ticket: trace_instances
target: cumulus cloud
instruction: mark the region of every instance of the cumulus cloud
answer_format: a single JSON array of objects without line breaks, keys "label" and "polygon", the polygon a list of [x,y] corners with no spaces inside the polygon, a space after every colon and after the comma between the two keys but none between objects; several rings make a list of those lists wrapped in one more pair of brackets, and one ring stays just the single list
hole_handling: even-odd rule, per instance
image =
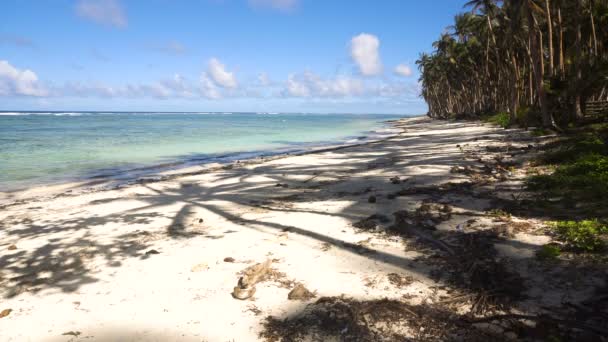
[{"label": "cumulus cloud", "polygon": [[265,8],[263,7],[275,9],[282,11],[289,11],[294,9],[299,5],[299,0],[248,0],[250,5],[250,6],[258,8]]},{"label": "cumulus cloud", "polygon": [[399,98],[403,99],[407,98],[412,99],[417,99],[420,93],[421,89],[419,83],[393,82],[383,82],[373,86],[369,89],[368,93],[373,95],[373,96],[385,98]]},{"label": "cumulus cloud", "polygon": [[100,24],[119,28],[123,28],[127,26],[127,18],[124,10],[119,0],[79,0],[76,6],[76,11],[77,15],[83,18]]},{"label": "cumulus cloud", "polygon": [[394,72],[398,75],[406,77],[408,77],[412,75],[412,70],[408,65],[404,64],[400,64],[395,67]]},{"label": "cumulus cloud", "polygon": [[227,71],[225,65],[215,58],[211,58],[208,63],[207,73],[210,79],[217,85],[224,88],[237,88],[237,81],[235,76],[233,72]]},{"label": "cumulus cloud", "polygon": [[262,86],[267,86],[271,83],[267,73],[263,72],[262,72],[258,74],[257,79],[259,85]]},{"label": "cumulus cloud", "polygon": [[294,97],[347,97],[361,95],[364,93],[364,85],[361,80],[345,76],[340,76],[333,78],[325,79],[311,72],[307,72],[297,75],[292,74],[288,77],[283,95]]},{"label": "cumulus cloud", "polygon": [[206,98],[211,99],[218,99],[222,97],[216,84],[205,74],[201,76],[200,83],[201,88],[200,89],[200,95]]},{"label": "cumulus cloud", "polygon": [[0,60],[0,96],[46,96],[49,92],[40,83],[36,74],[32,71],[27,69],[25,70],[19,70],[4,60]]},{"label": "cumulus cloud", "polygon": [[295,75],[291,74],[293,75],[289,75],[286,86],[286,95],[297,97],[308,97],[310,94],[310,90],[307,84],[303,81],[297,79]]},{"label": "cumulus cloud", "polygon": [[380,59],[379,50],[380,42],[378,38],[374,35],[363,33],[356,36],[351,39],[351,57],[358,66],[361,73],[362,74],[367,76],[376,75],[382,72],[382,64]]}]

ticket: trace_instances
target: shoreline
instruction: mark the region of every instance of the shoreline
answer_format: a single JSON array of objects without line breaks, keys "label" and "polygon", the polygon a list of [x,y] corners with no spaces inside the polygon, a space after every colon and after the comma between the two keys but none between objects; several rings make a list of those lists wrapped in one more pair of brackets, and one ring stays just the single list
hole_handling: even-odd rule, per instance
[{"label": "shoreline", "polygon": [[[361,132],[371,135],[345,137],[337,141],[302,144],[307,146],[299,149],[283,148],[268,150],[225,153],[220,156],[208,157],[206,162],[199,162],[192,160],[177,161],[168,163],[145,166],[132,169],[116,170],[116,174],[91,176],[86,178],[53,182],[46,184],[35,184],[29,187],[0,191],[0,209],[26,201],[35,201],[64,195],[65,196],[88,192],[111,190],[125,187],[140,183],[158,182],[178,177],[216,171],[239,164],[246,165],[261,163],[285,157],[318,153],[339,149],[359,146],[386,140],[398,136],[401,132],[395,125],[405,120],[419,118],[426,115],[418,116],[408,116],[400,119],[383,121],[384,126],[375,131]],[[383,135],[381,131],[393,131]],[[352,141],[364,137],[363,141]],[[136,172],[149,170],[152,172]]]},{"label": "shoreline", "polygon": [[[532,196],[523,189],[528,164],[545,141],[519,129],[506,130],[475,122],[441,121],[424,118],[403,119],[395,124],[404,130],[400,135],[381,141],[265,160],[170,176],[162,181],[140,183],[108,190],[74,193],[15,204],[0,209],[0,310],[9,313],[0,318],[0,336],[7,341],[151,340],[194,341],[274,341],[301,333],[315,341],[375,336],[397,336],[414,341],[421,332],[440,340],[449,335],[478,340],[508,336],[512,339],[525,337],[518,328],[471,325],[470,319],[488,314],[518,314],[540,317],[548,310],[561,308],[565,295],[574,303],[583,303],[599,285],[606,269],[585,265],[588,276],[572,284],[569,274],[578,270],[578,264],[553,265],[539,260],[535,254],[552,239],[545,229],[543,217],[512,207],[514,199]],[[479,277],[462,279],[472,268]],[[364,317],[352,316],[351,312],[361,312]]]}]

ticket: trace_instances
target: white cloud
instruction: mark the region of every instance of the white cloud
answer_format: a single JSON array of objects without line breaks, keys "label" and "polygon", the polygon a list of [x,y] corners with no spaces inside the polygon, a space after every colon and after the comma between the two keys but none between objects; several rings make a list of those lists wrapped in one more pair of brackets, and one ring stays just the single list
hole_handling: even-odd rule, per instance
[{"label": "white cloud", "polygon": [[395,67],[394,72],[399,75],[406,77],[408,77],[412,75],[412,70],[408,65],[404,64],[400,64]]},{"label": "white cloud", "polygon": [[380,74],[382,70],[382,65],[380,59],[379,50],[380,42],[378,38],[374,35],[363,33],[352,38],[351,43],[351,56],[359,68],[361,74],[368,76]]},{"label": "white cloud", "polygon": [[205,74],[201,76],[200,82],[201,86],[200,91],[200,95],[209,99],[218,99],[222,97],[216,84]]},{"label": "white cloud", "polygon": [[377,84],[369,89],[368,93],[378,97],[387,98],[413,98],[417,99],[420,93],[420,87],[418,83],[391,82],[389,83],[382,82],[382,83]]},{"label": "white cloud", "polygon": [[208,63],[207,73],[211,80],[217,85],[224,88],[237,88],[237,81],[235,76],[233,72],[227,71],[224,65],[219,60],[215,58],[211,58]]},{"label": "white cloud", "polygon": [[308,97],[310,94],[310,90],[306,83],[297,79],[296,79],[295,75],[289,75],[287,82],[286,89],[286,95],[297,97]]},{"label": "white cloud", "polygon": [[283,92],[284,96],[303,97],[348,97],[362,95],[365,91],[364,83],[360,80],[345,76],[339,76],[335,78],[325,79],[311,72],[306,72],[299,75],[290,75],[287,81],[285,91]]},{"label": "white cloud", "polygon": [[29,96],[45,96],[49,93],[40,83],[36,74],[32,71],[27,69],[25,70],[20,70],[14,67],[5,60],[0,60],[0,96],[16,96],[20,95]]},{"label": "white cloud", "polygon": [[262,86],[267,86],[271,83],[267,74],[268,73],[263,72],[261,73],[259,73],[257,79],[259,85]]},{"label": "white cloud", "polygon": [[249,0],[249,3],[251,6],[259,8],[266,7],[283,11],[289,11],[294,9],[299,5],[299,0]]},{"label": "white cloud", "polygon": [[118,0],[79,0],[76,6],[76,12],[78,16],[95,22],[101,24],[114,27],[123,28],[127,26],[127,18],[122,6]]}]

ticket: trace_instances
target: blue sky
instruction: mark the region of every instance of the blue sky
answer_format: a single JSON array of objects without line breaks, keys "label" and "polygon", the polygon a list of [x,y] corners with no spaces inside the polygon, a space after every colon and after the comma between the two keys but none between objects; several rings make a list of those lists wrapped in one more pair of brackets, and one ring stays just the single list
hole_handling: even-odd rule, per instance
[{"label": "blue sky", "polygon": [[414,63],[421,51],[431,51],[431,44],[452,20],[454,15],[463,10],[461,1],[452,0],[150,0],[2,0],[0,15],[0,110],[250,111],[368,113],[425,113],[426,105],[418,95],[418,72]]}]

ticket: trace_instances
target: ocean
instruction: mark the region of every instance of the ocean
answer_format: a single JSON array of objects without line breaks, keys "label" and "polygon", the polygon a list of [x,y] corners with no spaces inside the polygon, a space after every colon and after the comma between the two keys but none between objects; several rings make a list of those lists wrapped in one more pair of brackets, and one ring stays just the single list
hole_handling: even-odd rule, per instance
[{"label": "ocean", "polygon": [[281,153],[293,153],[330,145],[350,144],[378,138],[394,133],[386,121],[403,118],[399,115],[372,114],[368,115],[283,113],[169,113],[131,112],[0,112],[0,191],[12,191],[42,185],[91,179],[110,178],[128,179],[169,169],[215,162],[225,162]]}]

